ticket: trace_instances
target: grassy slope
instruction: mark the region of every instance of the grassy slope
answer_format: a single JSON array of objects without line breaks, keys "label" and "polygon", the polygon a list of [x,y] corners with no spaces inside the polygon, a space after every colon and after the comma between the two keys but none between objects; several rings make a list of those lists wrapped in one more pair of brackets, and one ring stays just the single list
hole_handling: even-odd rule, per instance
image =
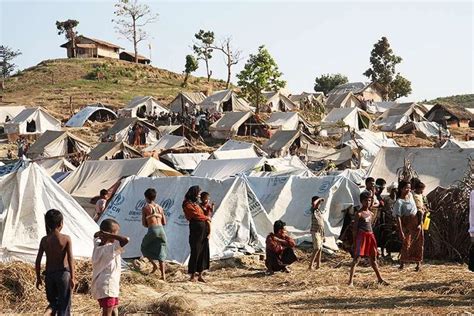
[{"label": "grassy slope", "polygon": [[[6,81],[6,88],[3,94],[4,101],[28,105],[37,105],[42,106],[55,116],[63,119],[69,116],[70,111],[69,102],[71,96],[74,108],[97,102],[101,102],[116,107],[122,107],[135,96],[144,95],[154,96],[166,106],[182,88],[183,76],[166,70],[155,68],[151,66],[139,65],[123,61],[99,59],[57,59],[44,61],[36,66],[27,69]],[[226,84],[222,81],[213,80],[208,84],[206,80],[202,78],[190,77],[188,87],[184,90],[191,91],[213,91],[224,89]],[[105,79],[97,80],[96,72],[100,72],[105,75]]]},{"label": "grassy slope", "polygon": [[458,95],[446,97],[439,97],[433,100],[428,101],[427,103],[432,104],[439,102],[444,102],[448,103],[455,104],[468,108],[474,108],[474,94],[466,94],[464,95]]}]

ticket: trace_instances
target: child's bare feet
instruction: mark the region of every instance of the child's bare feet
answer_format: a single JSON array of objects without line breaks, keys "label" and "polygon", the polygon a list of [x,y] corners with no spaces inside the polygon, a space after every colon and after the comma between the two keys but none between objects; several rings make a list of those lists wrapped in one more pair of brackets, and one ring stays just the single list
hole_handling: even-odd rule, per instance
[{"label": "child's bare feet", "polygon": [[203,283],[207,283],[208,282],[204,280],[202,276],[199,276],[197,280],[198,281]]}]

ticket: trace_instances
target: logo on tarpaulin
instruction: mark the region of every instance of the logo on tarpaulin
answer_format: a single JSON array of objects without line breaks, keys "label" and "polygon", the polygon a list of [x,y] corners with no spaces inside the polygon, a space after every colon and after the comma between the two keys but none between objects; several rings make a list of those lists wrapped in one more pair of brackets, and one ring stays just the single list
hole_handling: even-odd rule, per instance
[{"label": "logo on tarpaulin", "polygon": [[120,205],[122,205],[124,203],[125,199],[124,194],[123,196],[120,192],[119,194],[116,194],[113,199],[109,205],[108,210],[107,208],[106,214],[109,213],[118,213],[120,210]]},{"label": "logo on tarpaulin", "polygon": [[172,208],[174,205],[174,199],[167,198],[169,199],[165,199],[159,202],[159,205],[163,208],[165,216],[168,217],[170,217],[172,213]]}]

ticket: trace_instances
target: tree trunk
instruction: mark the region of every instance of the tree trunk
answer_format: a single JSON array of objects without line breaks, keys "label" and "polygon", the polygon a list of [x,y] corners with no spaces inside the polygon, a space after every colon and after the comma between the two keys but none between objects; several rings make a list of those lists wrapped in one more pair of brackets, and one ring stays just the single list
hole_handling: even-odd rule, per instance
[{"label": "tree trunk", "polygon": [[133,39],[135,59],[135,63],[138,63],[138,57],[137,46],[136,29],[136,18],[134,17],[132,17],[133,23]]},{"label": "tree trunk", "polygon": [[209,70],[209,67],[208,58],[205,58],[206,69],[207,75],[207,81],[210,82],[211,74]]},{"label": "tree trunk", "polygon": [[[184,79],[183,83],[183,87],[185,87],[187,84],[187,82],[189,74],[190,73],[186,73]],[[184,104],[182,104],[182,107],[184,107]],[[184,114],[184,109],[183,112]]]},{"label": "tree trunk", "polygon": [[227,66],[228,69],[226,85],[226,89],[228,89],[230,85],[231,75],[231,66],[229,63]]},{"label": "tree trunk", "polygon": [[72,57],[75,58],[77,57],[76,42],[76,37],[73,35],[71,39],[72,47]]},{"label": "tree trunk", "polygon": [[259,108],[260,94],[258,91],[256,94],[256,112],[258,115],[259,111]]}]

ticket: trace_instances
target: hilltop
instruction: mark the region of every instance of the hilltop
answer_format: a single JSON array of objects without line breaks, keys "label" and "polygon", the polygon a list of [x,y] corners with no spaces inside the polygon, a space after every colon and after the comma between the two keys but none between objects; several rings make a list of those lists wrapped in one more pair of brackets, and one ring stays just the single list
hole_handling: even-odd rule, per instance
[{"label": "hilltop", "polygon": [[459,95],[444,97],[439,97],[435,99],[428,101],[426,103],[433,104],[440,102],[454,104],[467,108],[474,108],[474,94],[466,94],[464,95]]},{"label": "hilltop", "polygon": [[133,97],[141,95],[150,95],[155,97],[166,105],[182,90],[207,92],[225,89],[225,82],[221,80],[212,80],[208,83],[206,79],[191,76],[188,81],[188,85],[184,90],[181,86],[184,76],[173,72],[148,65],[136,64],[124,61],[105,59],[55,59],[44,61],[33,67],[23,70],[6,81],[3,96],[4,101],[27,105],[37,105],[46,108],[50,113],[59,118],[64,119],[70,115],[70,100],[72,96],[72,107],[76,109],[88,104],[100,102],[117,108],[126,105]]}]

